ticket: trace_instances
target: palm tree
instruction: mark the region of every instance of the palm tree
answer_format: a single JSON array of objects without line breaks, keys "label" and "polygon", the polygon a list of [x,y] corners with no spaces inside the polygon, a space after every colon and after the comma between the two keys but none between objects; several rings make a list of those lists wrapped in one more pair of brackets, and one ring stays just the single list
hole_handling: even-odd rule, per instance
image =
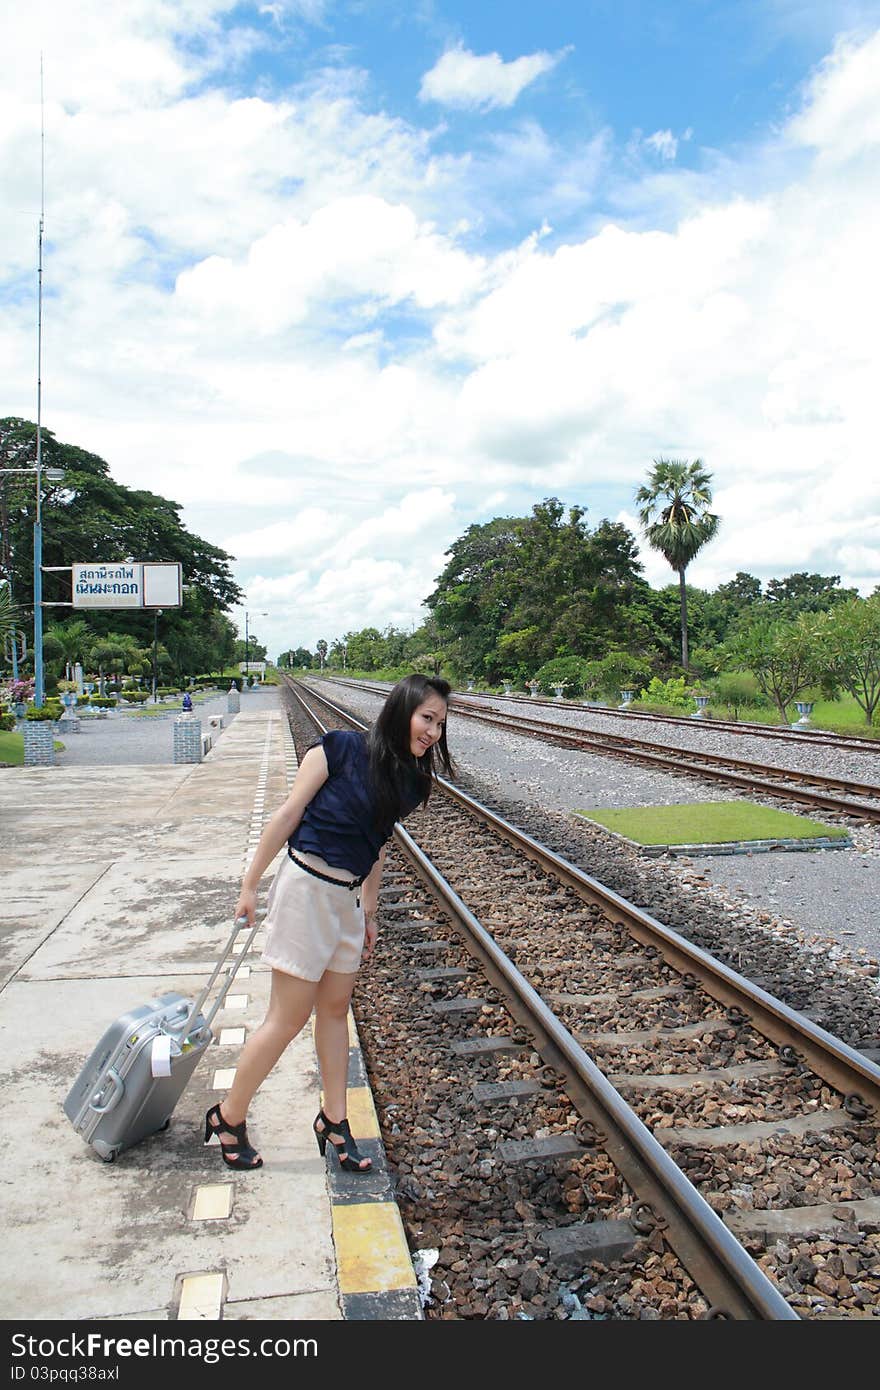
[{"label": "palm tree", "polygon": [[11,590],[8,584],[0,581],[0,644],[5,643],[6,636],[12,636],[16,633],[19,616],[18,610],[12,599]]},{"label": "palm tree", "polygon": [[700,459],[692,461],[657,459],[646,483],[636,490],[635,499],[639,507],[639,518],[651,546],[661,553],[679,577],[681,614],[681,641],[682,665],[686,670],[689,664],[685,570],[702,547],[717,534],[720,518],[708,510],[712,502],[711,477]]}]

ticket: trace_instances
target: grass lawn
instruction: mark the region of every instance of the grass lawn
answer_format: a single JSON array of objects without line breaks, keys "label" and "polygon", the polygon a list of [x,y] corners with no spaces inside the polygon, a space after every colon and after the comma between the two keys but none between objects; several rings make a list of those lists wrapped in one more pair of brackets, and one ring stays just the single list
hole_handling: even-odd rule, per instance
[{"label": "grass lawn", "polygon": [[0,731],[0,763],[11,764],[17,766],[23,765],[23,736],[13,731]]},{"label": "grass lawn", "polygon": [[[17,766],[24,766],[24,742],[22,734],[11,731],[0,731],[0,764],[5,764]],[[56,751],[63,751],[65,745],[58,740],[54,740],[54,747]]]},{"label": "grass lawn", "polygon": [[[809,724],[815,729],[868,738],[880,739],[880,722],[870,726],[866,724],[864,711],[849,694],[836,701],[815,701]],[[740,706],[738,714],[739,723],[762,723],[777,727],[782,727],[777,710],[768,706]],[[691,705],[679,708],[655,706],[634,699],[632,708],[638,712],[658,712],[686,717],[695,713]],[[705,712],[715,719],[729,721],[733,715],[725,704],[712,701]],[[795,707],[791,705],[788,710],[788,725],[796,724],[800,717]],[[615,700],[608,703],[614,707]]]},{"label": "grass lawn", "polygon": [[844,828],[826,825],[812,819],[741,801],[732,801],[629,808],[597,808],[577,811],[582,816],[643,845],[719,844],[732,842],[780,839],[845,838],[848,833]]}]

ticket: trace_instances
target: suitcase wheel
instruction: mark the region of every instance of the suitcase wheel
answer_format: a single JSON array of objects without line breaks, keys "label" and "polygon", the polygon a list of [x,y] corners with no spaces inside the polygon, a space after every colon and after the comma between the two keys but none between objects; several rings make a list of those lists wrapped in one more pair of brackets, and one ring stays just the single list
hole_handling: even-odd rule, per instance
[{"label": "suitcase wheel", "polygon": [[119,1150],[113,1150],[107,1154],[101,1155],[102,1159],[105,1163],[111,1163],[115,1162],[118,1155]]},{"label": "suitcase wheel", "polygon": [[159,1127],[155,1133],[161,1133],[166,1131],[169,1129],[171,1122],[171,1117],[168,1117]]}]

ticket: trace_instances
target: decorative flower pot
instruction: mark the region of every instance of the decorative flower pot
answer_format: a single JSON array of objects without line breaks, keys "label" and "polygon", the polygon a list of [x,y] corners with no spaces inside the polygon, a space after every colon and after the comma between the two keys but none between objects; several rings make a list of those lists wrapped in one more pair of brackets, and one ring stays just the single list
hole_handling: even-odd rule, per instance
[{"label": "decorative flower pot", "polygon": [[710,699],[710,696],[693,696],[694,700],[697,706],[697,711],[690,717],[702,717]]},{"label": "decorative flower pot", "polygon": [[795,706],[800,717],[792,727],[807,727],[812,728],[810,721],[810,717],[814,706],[814,702],[795,702]]},{"label": "decorative flower pot", "polygon": [[632,689],[623,689],[620,691],[622,703],[618,708],[621,709],[627,709],[630,705],[632,701],[634,692]]}]

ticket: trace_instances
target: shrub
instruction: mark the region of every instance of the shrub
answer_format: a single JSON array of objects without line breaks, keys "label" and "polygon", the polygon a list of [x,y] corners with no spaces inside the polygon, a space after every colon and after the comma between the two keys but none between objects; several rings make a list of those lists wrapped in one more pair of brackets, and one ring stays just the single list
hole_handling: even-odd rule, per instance
[{"label": "shrub", "polygon": [[567,656],[556,658],[546,663],[535,672],[534,679],[539,680],[542,690],[550,694],[553,690],[555,683],[564,683],[567,696],[575,696],[583,693],[589,672],[589,663],[577,656]]},{"label": "shrub", "polygon": [[690,708],[693,702],[691,695],[687,692],[685,677],[672,677],[665,682],[654,676],[646,687],[639,692],[638,699],[642,702],[679,708]]},{"label": "shrub", "polygon": [[116,708],[117,704],[117,699],[113,696],[105,696],[91,695],[90,700],[92,707],[109,709],[110,708]]},{"label": "shrub", "polygon": [[3,710],[0,714],[0,731],[11,731],[15,729],[16,720],[13,713]]},{"label": "shrub", "polygon": [[149,698],[148,692],[134,689],[125,689],[122,693],[121,699],[128,703],[140,704],[144,702]]},{"label": "shrub", "polygon": [[648,680],[651,670],[644,660],[623,651],[612,651],[602,658],[586,663],[585,690],[591,693],[597,693],[607,700],[616,701],[623,689],[638,689]]},{"label": "shrub", "polygon": [[44,722],[57,720],[60,712],[55,712],[48,703],[40,707],[32,705],[27,708],[25,715],[26,720],[30,722]]},{"label": "shrub", "polygon": [[755,708],[766,705],[766,701],[759,688],[754,676],[746,672],[730,672],[719,675],[712,683],[713,698],[719,703],[724,704],[734,720],[738,719],[739,708]]}]

